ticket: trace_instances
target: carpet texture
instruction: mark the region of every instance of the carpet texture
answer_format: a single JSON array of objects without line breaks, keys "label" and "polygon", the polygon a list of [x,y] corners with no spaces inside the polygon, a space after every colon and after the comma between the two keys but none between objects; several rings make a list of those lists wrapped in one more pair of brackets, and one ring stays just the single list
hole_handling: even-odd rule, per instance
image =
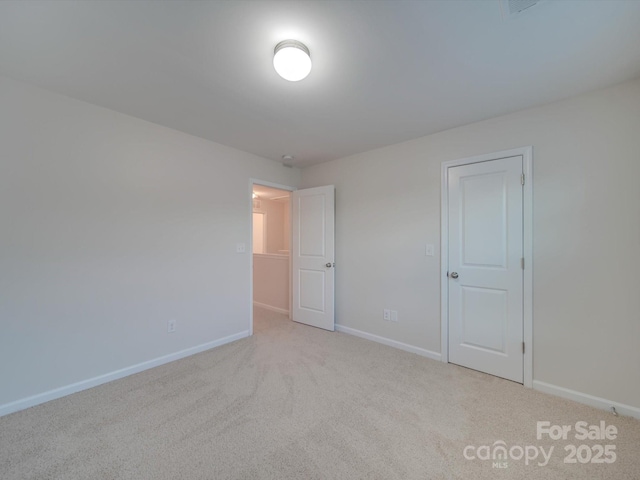
[{"label": "carpet texture", "polygon": [[[387,479],[483,479],[506,478],[575,479],[640,479],[640,422],[527,389],[517,384],[463,368],[441,363],[341,333],[332,333],[291,322],[279,315],[256,309],[254,336],[120,380],[0,418],[0,479],[27,479]],[[618,433],[615,440],[575,440],[575,424],[579,421],[616,426]],[[568,445],[588,445],[580,450],[581,460],[598,456],[598,445],[615,444],[615,463],[564,463]],[[537,421],[573,426],[567,440],[536,439]],[[482,457],[501,440],[513,454],[501,461],[465,459],[465,446],[468,457]],[[546,466],[541,453],[527,465],[519,450],[538,451],[555,447]]]}]

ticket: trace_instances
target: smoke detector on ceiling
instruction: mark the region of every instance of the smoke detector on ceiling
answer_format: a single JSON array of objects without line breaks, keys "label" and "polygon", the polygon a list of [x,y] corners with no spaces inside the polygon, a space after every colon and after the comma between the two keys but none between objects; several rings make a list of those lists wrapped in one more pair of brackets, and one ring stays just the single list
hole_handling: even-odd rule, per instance
[{"label": "smoke detector on ceiling", "polygon": [[293,162],[294,158],[292,155],[284,155],[282,156],[283,164],[286,168],[287,167],[291,168],[293,166]]},{"label": "smoke detector on ceiling", "polygon": [[502,13],[502,18],[507,19],[515,16],[520,14],[526,10],[539,4],[547,0],[500,0],[501,9]]}]

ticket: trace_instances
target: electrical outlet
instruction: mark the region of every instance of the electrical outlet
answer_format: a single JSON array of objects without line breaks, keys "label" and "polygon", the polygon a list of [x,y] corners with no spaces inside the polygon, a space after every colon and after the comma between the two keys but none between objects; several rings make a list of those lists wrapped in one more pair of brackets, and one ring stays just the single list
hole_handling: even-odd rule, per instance
[{"label": "electrical outlet", "polygon": [[390,320],[393,322],[398,322],[398,312],[393,310],[391,310],[390,315]]},{"label": "electrical outlet", "polygon": [[169,320],[167,326],[167,332],[170,333],[174,333],[176,329],[176,320]]},{"label": "electrical outlet", "polygon": [[389,321],[391,318],[391,311],[388,309],[384,309],[383,312],[383,318],[385,321]]},{"label": "electrical outlet", "polygon": [[246,247],[244,243],[237,243],[236,248],[236,253],[245,253],[246,251]]}]

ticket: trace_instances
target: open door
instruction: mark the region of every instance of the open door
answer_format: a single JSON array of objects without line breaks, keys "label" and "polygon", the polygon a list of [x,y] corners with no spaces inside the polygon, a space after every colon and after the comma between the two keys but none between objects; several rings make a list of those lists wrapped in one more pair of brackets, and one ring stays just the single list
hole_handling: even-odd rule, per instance
[{"label": "open door", "polygon": [[292,319],[297,322],[333,331],[335,327],[334,310],[334,229],[335,187],[333,185],[294,191],[292,196],[293,212],[292,225],[293,229],[292,258],[293,273],[292,277],[293,307]]}]

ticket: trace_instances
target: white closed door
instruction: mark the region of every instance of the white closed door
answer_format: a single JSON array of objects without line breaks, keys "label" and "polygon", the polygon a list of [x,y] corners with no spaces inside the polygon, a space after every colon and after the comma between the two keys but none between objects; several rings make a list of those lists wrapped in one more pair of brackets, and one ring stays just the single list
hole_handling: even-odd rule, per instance
[{"label": "white closed door", "polygon": [[516,156],[472,164],[448,168],[448,223],[449,229],[448,262],[449,362],[518,382],[523,383],[523,217],[523,156]]},{"label": "white closed door", "polygon": [[334,316],[334,242],[335,186],[325,186],[294,191],[292,195],[293,230],[292,257],[293,312],[292,317],[294,321],[332,331],[335,329]]}]

